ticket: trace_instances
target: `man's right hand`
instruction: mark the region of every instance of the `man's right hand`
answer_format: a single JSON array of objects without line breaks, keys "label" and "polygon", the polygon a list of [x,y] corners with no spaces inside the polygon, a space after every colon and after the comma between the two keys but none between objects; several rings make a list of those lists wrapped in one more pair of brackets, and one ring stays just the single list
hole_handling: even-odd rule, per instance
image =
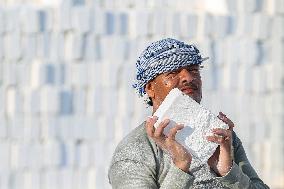
[{"label": "man's right hand", "polygon": [[191,154],[180,144],[175,140],[175,137],[178,131],[184,128],[184,126],[180,125],[177,124],[176,126],[172,128],[167,136],[163,134],[164,128],[169,124],[170,120],[166,119],[162,122],[161,122],[157,128],[153,127],[157,120],[157,116],[152,116],[154,117],[149,117],[146,122],[146,131],[149,137],[151,137],[156,143],[160,148],[168,152],[171,156],[174,164],[180,169],[188,173],[189,171],[190,166],[192,158]]}]

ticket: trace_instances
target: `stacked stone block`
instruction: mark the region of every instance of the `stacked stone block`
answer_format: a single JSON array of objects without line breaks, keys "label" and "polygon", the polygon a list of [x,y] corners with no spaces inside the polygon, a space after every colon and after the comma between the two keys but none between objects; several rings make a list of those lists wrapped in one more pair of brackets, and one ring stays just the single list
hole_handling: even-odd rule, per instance
[{"label": "stacked stone block", "polygon": [[151,42],[160,38],[171,37],[197,44],[204,56],[210,56],[202,73],[204,90],[203,104],[216,113],[223,110],[235,123],[235,129],[242,141],[252,163],[263,180],[273,188],[284,188],[283,142],[284,96],[283,82],[284,78],[284,42],[284,0],[219,0],[214,3],[208,0],[201,1],[191,0],[166,1],[156,0],[62,0],[58,1],[36,0],[0,0],[0,19],[0,150],[0,188],[14,189],[21,188],[37,189],[78,188],[110,188],[107,181],[107,171],[110,159],[116,145],[130,130],[140,124],[151,111],[135,93],[131,86],[135,71],[135,61],[141,51]]}]

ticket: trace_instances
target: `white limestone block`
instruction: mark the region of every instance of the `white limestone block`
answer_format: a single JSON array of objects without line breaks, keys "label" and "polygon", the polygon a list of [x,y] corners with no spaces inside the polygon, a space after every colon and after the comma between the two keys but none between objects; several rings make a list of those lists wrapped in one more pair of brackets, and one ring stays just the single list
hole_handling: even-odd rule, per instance
[{"label": "white limestone block", "polygon": [[130,129],[130,120],[124,116],[117,116],[114,121],[114,128],[113,126],[114,132],[114,142],[116,145],[122,140],[125,135],[126,137],[126,133],[128,133]]},{"label": "white limestone block", "polygon": [[36,52],[36,56],[42,59],[45,58],[49,57],[50,53],[51,50],[49,49],[51,48],[50,46],[51,34],[48,32],[41,32],[43,33],[38,33],[36,36],[36,47],[37,45]]},{"label": "white limestone block", "polygon": [[[181,27],[185,26],[186,28],[185,27],[186,35],[184,35],[190,39],[195,38],[197,35],[198,26],[198,22],[199,18],[197,14],[189,14],[187,15],[186,16],[186,20],[185,24],[182,24]],[[182,30],[183,32],[183,29]]]},{"label": "white limestone block", "polygon": [[[1,114],[0,119],[0,139],[4,139],[7,137],[8,131],[7,133],[8,129],[7,124],[8,126],[6,119],[3,115],[4,114]],[[1,93],[0,95],[1,97]]]},{"label": "white limestone block", "polygon": [[58,134],[57,134],[60,127],[60,124],[59,124],[57,119],[53,117],[49,116],[42,116],[40,120],[41,124],[40,126],[41,130],[40,137],[43,139],[52,139],[56,138]]},{"label": "white limestone block", "polygon": [[106,165],[105,167],[104,164],[102,164],[97,166],[96,167],[96,172],[97,172],[95,180],[96,181],[95,186],[95,188],[105,188],[109,189],[110,188],[106,188],[111,186],[108,183],[108,178],[105,176],[103,175],[107,175]]},{"label": "white limestone block", "polygon": [[71,188],[73,189],[73,182],[77,182],[76,181],[73,176],[73,172],[72,168],[63,168],[58,171],[59,179],[60,177],[59,181],[59,185],[58,183],[60,189],[71,189]]},{"label": "white limestone block", "polygon": [[10,185],[10,178],[11,174],[9,173],[4,173],[6,172],[2,173],[4,172],[0,173],[0,188],[3,189],[9,189]]},{"label": "white limestone block", "polygon": [[110,119],[109,121],[110,117],[108,116],[99,116],[101,117],[97,117],[97,123],[96,127],[97,132],[97,136],[96,140],[105,141],[106,141],[110,138],[112,138],[109,136],[114,136],[114,134],[112,133],[114,133],[113,129],[111,130],[110,131],[107,125],[110,123],[114,124]]},{"label": "white limestone block", "polygon": [[61,116],[56,119],[55,118],[56,129],[57,127],[56,132],[58,133],[57,136],[63,140],[66,141],[72,139],[72,131],[73,133],[72,129],[71,124],[72,126],[72,121],[69,117],[63,116]]},{"label": "white limestone block", "polygon": [[238,3],[238,12],[245,13],[258,12],[262,10],[263,2],[264,1],[258,0],[252,0],[248,1],[244,0],[239,0]]},{"label": "white limestone block", "polygon": [[22,58],[24,61],[31,62],[35,58],[37,49],[36,42],[37,44],[37,39],[36,35],[22,35],[21,43],[22,53]]},{"label": "white limestone block", "polygon": [[130,26],[129,24],[130,29],[129,34],[130,32],[130,36],[136,37],[137,36],[146,36],[148,31],[148,28],[144,26],[148,26],[149,24],[149,13],[146,11],[142,11],[141,10],[137,11],[129,12],[129,16],[130,20],[129,19]]},{"label": "white limestone block", "polygon": [[152,17],[152,21],[153,25],[152,23],[151,33],[154,35],[162,35],[166,33],[167,16],[167,15],[164,11],[158,10],[157,10],[153,12]]},{"label": "white limestone block", "polygon": [[105,34],[108,35],[112,35],[116,33],[117,31],[117,23],[118,25],[117,19],[117,15],[112,11],[106,11],[105,14]]},{"label": "white limestone block", "polygon": [[84,116],[79,114],[75,114],[75,116],[71,118],[70,117],[70,121],[71,125],[70,123],[69,127],[71,134],[71,136],[73,140],[82,140],[84,136],[82,135],[84,135],[85,123]]},{"label": "white limestone block", "polygon": [[76,182],[73,183],[73,189],[76,189],[87,188],[87,173],[86,171],[81,169],[80,171],[80,169],[75,171],[74,172],[74,178],[76,178]]},{"label": "white limestone block", "polygon": [[97,43],[96,37],[94,33],[89,33],[91,34],[86,34],[85,40],[86,39],[85,43],[86,47],[85,46],[85,51],[83,59],[88,62],[91,62],[95,60],[96,58],[96,41]]},{"label": "white limestone block", "polygon": [[61,179],[60,175],[61,176],[57,170],[55,169],[46,169],[48,170],[44,170],[41,175],[41,188],[44,189],[60,189],[59,184],[61,180]]},{"label": "white limestone block", "polygon": [[193,160],[198,164],[204,164],[211,157],[218,145],[215,143],[209,142],[206,138],[206,136],[212,135],[211,129],[216,128],[222,128],[227,130],[228,126],[220,120],[208,110],[188,96],[184,94],[176,88],[169,93],[154,115],[158,117],[158,121],[154,124],[156,128],[160,122],[167,118],[171,120],[171,121],[164,131],[164,134],[167,135],[170,129],[176,125],[174,124],[184,124],[185,128],[176,134],[176,140],[186,148],[190,152],[193,157]]},{"label": "white limestone block", "polygon": [[3,36],[0,32],[0,61],[1,59],[1,62],[4,57],[4,41],[3,43],[4,39],[3,41]]},{"label": "white limestone block", "polygon": [[9,117],[13,117],[19,115],[23,112],[23,97],[19,90],[17,88],[13,87],[10,87],[6,89],[6,112]]},{"label": "white limestone block", "polygon": [[10,169],[10,145],[9,141],[1,141],[0,144],[1,151],[0,156],[0,168],[1,172],[5,173],[5,172],[7,173]]},{"label": "white limestone block", "polygon": [[15,61],[19,60],[22,56],[22,50],[20,42],[21,40],[21,36],[19,32],[11,32],[7,34],[6,34],[3,41],[4,41],[4,58],[11,61]]},{"label": "white limestone block", "polygon": [[[284,53],[283,55],[284,47],[284,43],[283,41],[276,38],[270,41],[271,52],[270,53],[271,61],[273,61],[273,64],[279,66],[282,62],[283,64],[284,58]],[[283,70],[280,66],[280,71],[284,71]],[[284,28],[284,25],[283,26]]]},{"label": "white limestone block", "polygon": [[40,112],[40,97],[39,90],[35,90],[31,89],[32,90],[25,90],[24,93],[24,101],[23,108],[24,112],[28,115],[38,115]]},{"label": "white limestone block", "polygon": [[214,33],[214,19],[212,15],[208,14],[203,14],[200,20],[200,22],[201,26],[197,29],[199,29],[198,33],[200,37],[204,38],[205,37],[209,37],[213,35]]},{"label": "white limestone block", "polygon": [[250,93],[252,91],[253,83],[253,77],[252,72],[253,74],[252,67],[248,66],[240,66],[239,69],[239,73],[238,77],[239,79],[237,83],[238,88],[237,86],[239,92],[244,94],[246,93]]},{"label": "white limestone block", "polygon": [[74,99],[73,104],[74,102],[74,114],[79,115],[77,116],[85,115],[86,113],[87,96],[86,91],[84,88],[80,88],[76,90],[74,90]]},{"label": "white limestone block", "polygon": [[70,61],[75,60],[79,60],[83,58],[83,56],[84,48],[83,48],[85,41],[85,39],[83,35],[78,33],[74,33],[68,32],[70,33],[67,33],[65,38],[64,53],[66,60]]},{"label": "white limestone block", "polygon": [[84,88],[87,87],[88,81],[87,82],[88,76],[88,64],[81,62],[75,62],[74,64],[68,65],[69,69],[67,73],[67,79],[71,86],[78,87],[78,88],[80,87]]},{"label": "white limestone block", "polygon": [[39,13],[35,8],[29,7],[24,7],[21,12],[20,14],[20,18],[22,22],[22,31],[25,33],[30,34],[34,34],[38,32],[39,32],[40,24],[39,16],[38,12]]},{"label": "white limestone block", "polygon": [[102,140],[99,140],[95,141],[93,148],[94,146],[94,159],[95,167],[99,167],[99,165],[104,165],[105,163],[105,151],[104,146],[105,148],[105,142],[101,141]]},{"label": "white limestone block", "polygon": [[236,32],[237,36],[243,36],[247,37],[251,36],[253,27],[252,29],[253,18],[251,14],[244,13],[239,15],[238,14],[237,25]]},{"label": "white limestone block", "polygon": [[95,181],[96,175],[97,174],[95,169],[94,167],[90,167],[92,168],[88,169],[87,174],[87,181],[86,185],[87,183],[87,188],[85,189],[91,189],[95,188],[96,180]]},{"label": "white limestone block", "polygon": [[23,174],[23,186],[20,188],[27,189],[36,189],[40,188],[40,176],[39,172],[35,171],[25,171]]},{"label": "white limestone block", "polygon": [[77,32],[82,33],[86,33],[90,31],[91,15],[91,10],[89,7],[85,6],[79,6],[71,8],[71,20],[72,28]]},{"label": "white limestone block", "polygon": [[103,108],[103,93],[104,95],[103,88],[101,87],[96,87],[88,92],[87,97],[87,105],[86,110],[87,108],[87,114],[90,115],[98,115],[102,114]]},{"label": "white limestone block", "polygon": [[10,185],[11,188],[11,184],[14,188],[22,188],[22,187],[24,183],[23,172],[13,172],[15,173],[11,174],[11,178],[13,181]]},{"label": "white limestone block", "polygon": [[18,161],[18,168],[21,170],[29,169],[30,170],[39,170],[41,169],[42,161],[42,151],[41,147],[38,143],[28,142],[25,141],[18,145],[18,150],[17,157],[15,157]]},{"label": "white limestone block", "polygon": [[66,32],[66,31],[70,31],[72,29],[71,14],[71,8],[67,6],[68,7],[63,7],[56,9],[54,13],[55,15],[55,21],[54,25],[55,31]]},{"label": "white limestone block", "polygon": [[[116,63],[108,62],[104,62],[106,63],[102,64],[102,74],[103,72],[101,79],[100,77],[101,86],[106,87],[111,87],[116,88],[119,84],[120,79],[119,76],[120,76],[119,72],[121,69],[120,70],[120,65]],[[124,80],[120,80],[124,82],[126,81]]]},{"label": "white limestone block", "polygon": [[20,18],[19,20],[20,14],[20,8],[21,7],[17,6],[5,7],[5,9],[3,9],[4,13],[3,17],[4,17],[3,21],[4,27],[2,28],[5,32],[9,33],[13,31],[17,31],[18,32],[22,29],[18,26],[22,25],[20,23]]},{"label": "white limestone block", "polygon": [[26,116],[24,122],[24,137],[26,141],[31,141],[35,142],[39,140],[40,138],[41,130],[41,125],[40,118],[37,116]]},{"label": "white limestone block", "polygon": [[59,110],[58,112],[62,115],[69,115],[74,113],[74,104],[73,106],[74,99],[74,95],[73,91],[72,91],[69,89],[64,89],[59,92],[59,103],[58,101],[59,106]]},{"label": "white limestone block", "polygon": [[257,39],[264,39],[268,38],[270,33],[269,32],[271,29],[272,24],[272,20],[269,16],[259,13],[257,13],[253,15],[253,21],[252,26],[253,24],[252,31],[252,36]]},{"label": "white limestone block", "polygon": [[94,120],[94,115],[90,116],[85,116],[84,119],[84,124],[85,124],[83,128],[82,127],[83,133],[83,140],[90,141],[92,141],[96,139],[97,129],[97,122],[95,118]]},{"label": "white limestone block", "polygon": [[94,14],[93,18],[94,18],[91,25],[93,29],[94,34],[98,35],[105,34],[105,12],[98,8],[94,8],[92,12],[92,14]]},{"label": "white limestone block", "polygon": [[66,141],[60,143],[60,162],[59,166],[62,168],[76,167],[76,149],[75,145],[74,140],[63,139]]},{"label": "white limestone block", "polygon": [[218,38],[222,38],[235,33],[237,26],[236,27],[237,23],[236,17],[232,16],[227,16],[228,15],[224,16],[216,16],[215,19],[215,36]]},{"label": "white limestone block", "polygon": [[118,20],[117,29],[119,35],[128,35],[129,31],[129,15],[127,13],[123,12],[120,13],[116,16],[118,17],[117,20]]},{"label": "white limestone block", "polygon": [[181,36],[182,34],[182,26],[184,18],[185,18],[184,15],[179,12],[174,12],[171,16],[169,23],[171,23],[170,26],[171,27],[169,31],[171,31],[169,32],[173,34],[171,35],[177,36]]},{"label": "white limestone block", "polygon": [[65,54],[65,39],[66,41],[64,34],[62,33],[57,32],[53,32],[51,35],[50,42],[50,49],[49,53],[48,60],[57,62],[65,59],[64,52]]},{"label": "white limestone block", "polygon": [[276,13],[283,14],[284,12],[284,1],[282,0],[274,0],[275,5],[275,9]]},{"label": "white limestone block", "polygon": [[76,156],[75,161],[75,166],[79,168],[80,169],[88,168],[90,165],[92,160],[91,159],[90,154],[90,150],[89,145],[85,142],[78,142],[76,143],[75,156]]},{"label": "white limestone block", "polygon": [[48,140],[44,141],[42,145],[43,145],[42,150],[42,158],[43,166],[46,168],[50,168],[58,166],[60,163],[61,156],[59,155],[61,154],[60,150],[60,146],[58,142],[54,140]]},{"label": "white limestone block", "polygon": [[61,109],[59,109],[61,104],[59,104],[61,101],[63,97],[59,91],[59,89],[55,87],[47,86],[48,85],[44,86],[40,89],[40,112],[45,115],[50,114],[54,114],[60,112]]},{"label": "white limestone block", "polygon": [[224,66],[224,74],[222,79],[220,80],[223,80],[223,85],[224,89],[232,91],[238,91],[238,83],[240,79],[239,77],[239,73],[238,69],[240,66],[236,63],[232,63]]},{"label": "white limestone block", "polygon": [[[134,111],[134,108],[137,112],[137,109],[135,109],[135,99],[136,95],[133,90],[124,88],[120,88],[118,91],[117,96],[117,109],[119,110],[117,113],[118,116],[127,116],[131,117],[133,115]],[[139,99],[139,102],[136,102],[139,104],[144,103],[142,99]]]},{"label": "white limestone block", "polygon": [[25,88],[29,86],[30,86],[31,65],[30,62],[26,62],[25,60],[18,61],[20,62],[15,63],[15,68],[11,74],[13,74],[12,77],[14,77],[17,85],[22,87]]},{"label": "white limestone block", "polygon": [[[258,52],[257,51],[257,45],[256,41],[249,38],[243,38],[240,42],[239,48],[240,47],[239,53],[240,59],[243,57],[246,57],[245,62],[244,60],[240,60],[241,61],[245,64],[248,65],[252,65],[256,64]],[[246,53],[249,52],[251,53]]]},{"label": "white limestone block", "polygon": [[55,10],[49,7],[45,7],[44,9],[38,10],[37,14],[39,22],[39,31],[40,33],[48,31],[52,31],[53,29],[54,20],[56,19],[55,16]]},{"label": "white limestone block", "polygon": [[103,114],[112,117],[116,115],[117,115],[118,111],[118,95],[116,91],[117,90],[116,87],[109,87],[105,88],[103,96]]},{"label": "white limestone block", "polygon": [[44,64],[41,60],[37,59],[36,59],[32,62],[31,69],[31,77],[30,75],[31,79],[30,82],[31,82],[30,84],[32,88],[37,88],[43,85],[45,80],[44,77]]},{"label": "white limestone block", "polygon": [[1,7],[0,9],[0,35],[2,35],[2,34],[5,30],[5,18],[6,20],[5,16],[4,11]]}]

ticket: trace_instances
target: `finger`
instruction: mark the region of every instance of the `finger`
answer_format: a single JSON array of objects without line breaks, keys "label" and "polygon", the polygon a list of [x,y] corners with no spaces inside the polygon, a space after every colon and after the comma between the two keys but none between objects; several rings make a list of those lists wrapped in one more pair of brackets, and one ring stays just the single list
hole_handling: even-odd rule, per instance
[{"label": "finger", "polygon": [[156,137],[157,138],[162,136],[163,134],[164,128],[169,124],[170,120],[168,119],[166,119],[162,121],[156,129],[154,133],[154,137]]},{"label": "finger", "polygon": [[218,135],[225,137],[231,137],[231,131],[229,130],[218,128],[214,128],[216,129],[212,129],[212,133]]},{"label": "finger", "polygon": [[175,137],[178,131],[184,128],[184,126],[182,125],[177,125],[171,129],[170,130],[168,136],[169,139],[174,140],[175,140]]},{"label": "finger", "polygon": [[221,143],[222,145],[225,141],[224,137],[220,136],[207,136],[207,138],[206,136],[207,140],[221,145]]},{"label": "finger", "polygon": [[153,119],[151,117],[147,117],[149,118],[146,120],[146,134],[147,132],[148,136],[153,137],[154,135],[155,130],[154,126],[155,122],[151,120]]},{"label": "finger", "polygon": [[155,129],[154,124],[156,123],[157,119],[157,117],[148,117],[146,121],[146,133],[151,137],[155,136],[154,135]]},{"label": "finger", "polygon": [[232,130],[234,126],[234,124],[229,118],[228,119],[226,115],[221,112],[219,112],[219,114],[220,115],[216,116],[228,125],[230,130]]}]

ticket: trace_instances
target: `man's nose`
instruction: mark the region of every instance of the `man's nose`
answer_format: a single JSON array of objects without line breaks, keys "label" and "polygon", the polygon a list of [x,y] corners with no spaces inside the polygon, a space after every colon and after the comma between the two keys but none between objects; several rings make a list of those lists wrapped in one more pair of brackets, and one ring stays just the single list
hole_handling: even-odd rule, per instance
[{"label": "man's nose", "polygon": [[191,74],[187,69],[183,68],[180,72],[179,74],[180,80],[182,83],[187,82],[191,82],[193,80],[193,76]]}]

